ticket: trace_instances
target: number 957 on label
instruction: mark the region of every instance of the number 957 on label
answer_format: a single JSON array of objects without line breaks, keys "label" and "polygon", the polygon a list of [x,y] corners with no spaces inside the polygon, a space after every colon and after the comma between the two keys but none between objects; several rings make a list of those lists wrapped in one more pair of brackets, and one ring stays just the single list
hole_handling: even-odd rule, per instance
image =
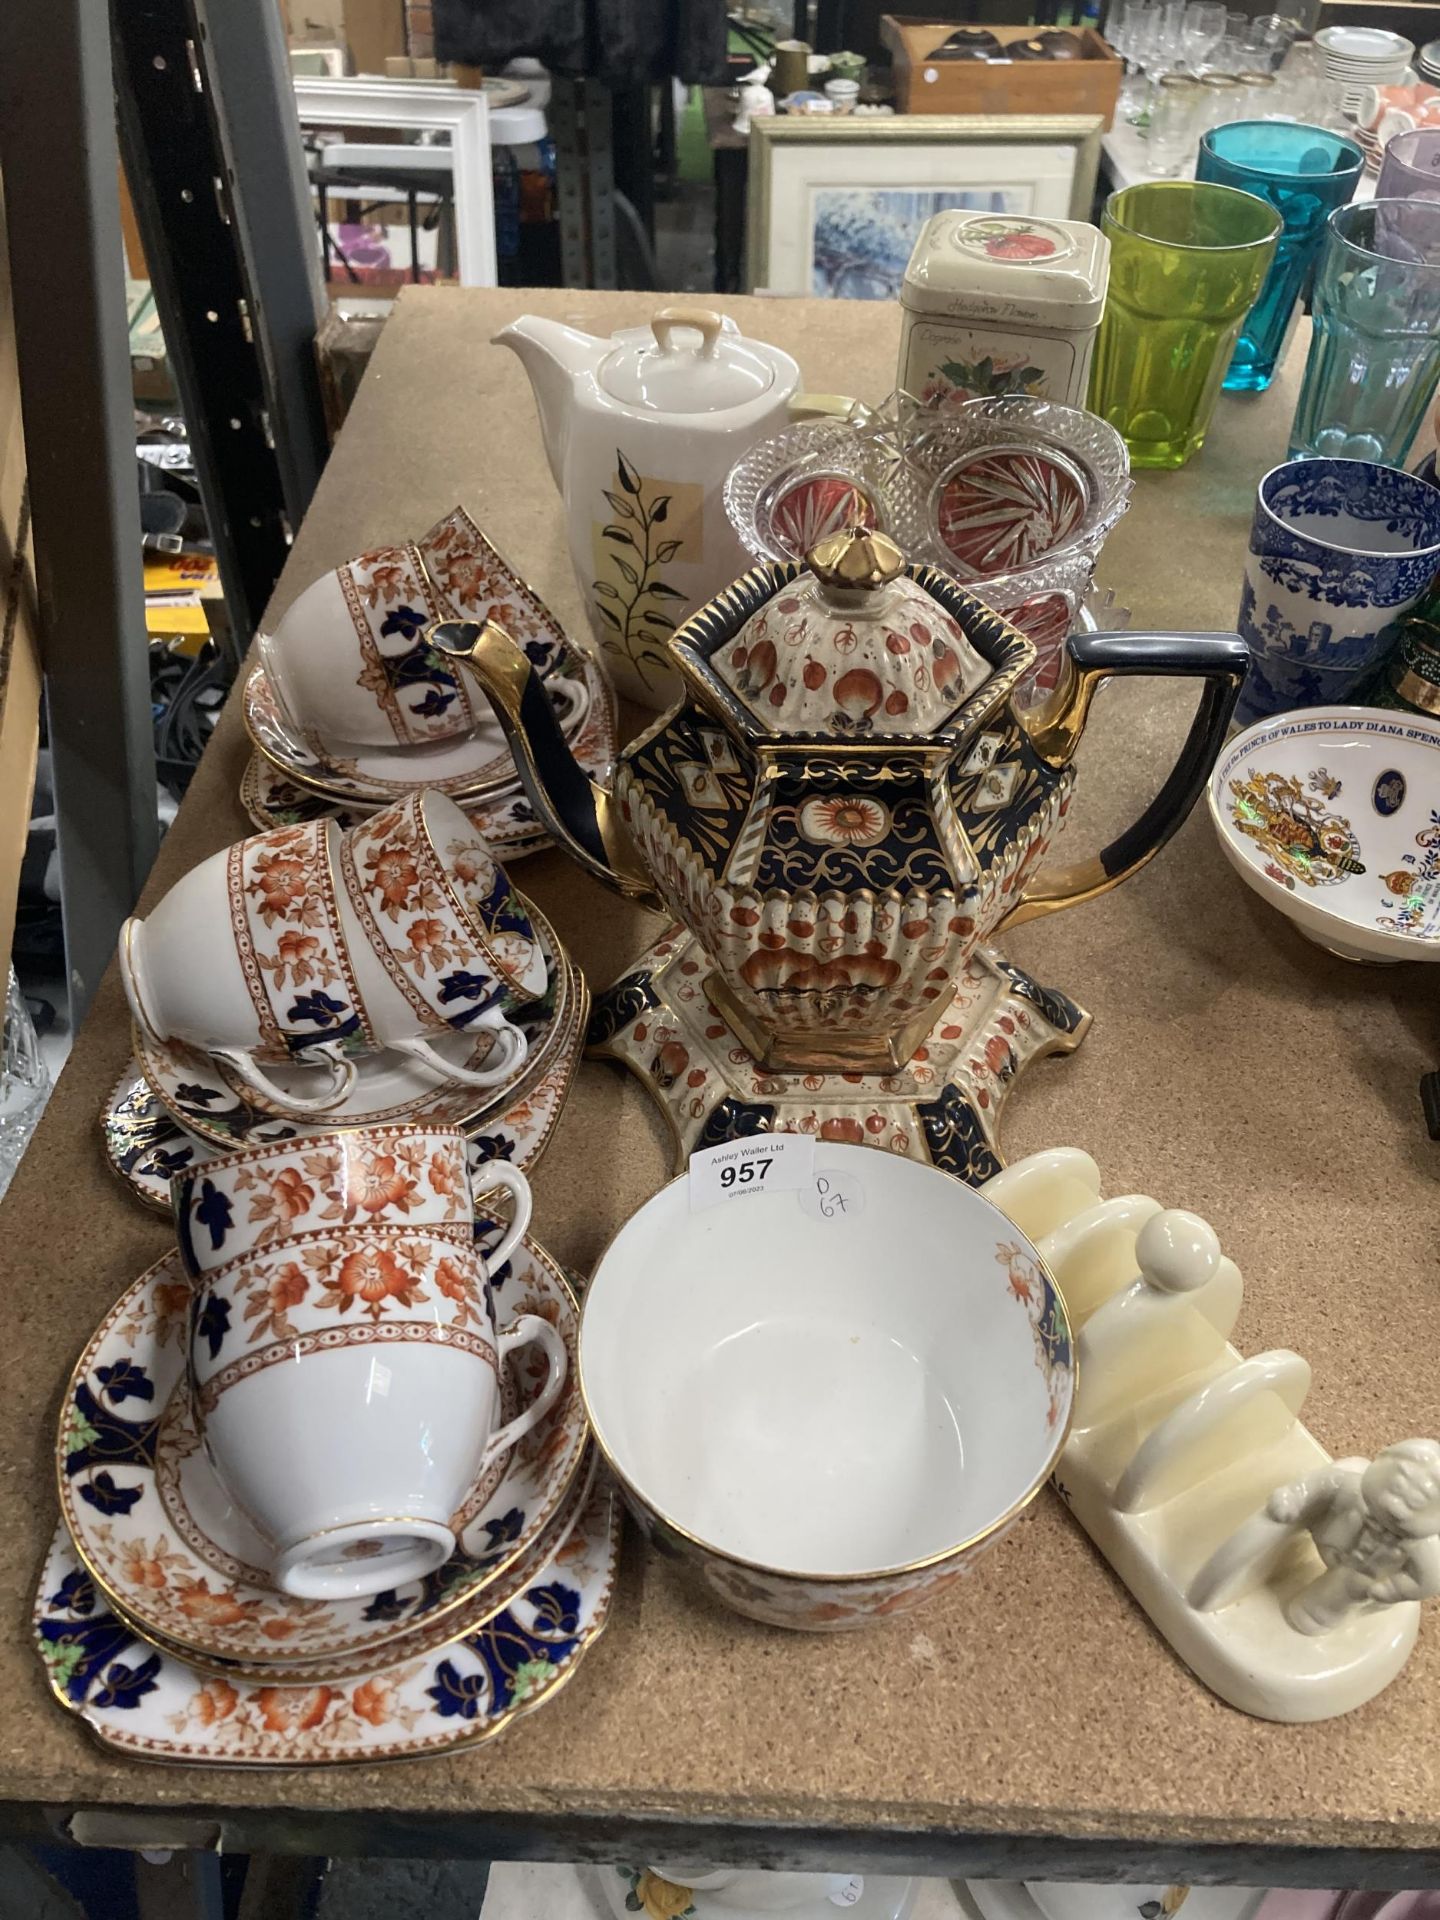
[{"label": "number 957 on label", "polygon": [[689,1162],[689,1194],[691,1211],[703,1210],[726,1198],[759,1192],[800,1189],[811,1181],[815,1143],[809,1135],[783,1134],[759,1135],[694,1153]]}]

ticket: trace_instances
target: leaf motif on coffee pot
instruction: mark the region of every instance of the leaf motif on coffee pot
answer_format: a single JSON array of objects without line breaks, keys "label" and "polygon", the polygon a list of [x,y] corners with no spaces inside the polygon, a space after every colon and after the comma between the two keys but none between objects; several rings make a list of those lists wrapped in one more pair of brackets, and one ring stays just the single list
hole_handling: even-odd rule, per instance
[{"label": "leaf motif on coffee pot", "polygon": [[603,493],[612,517],[598,528],[597,553],[604,555],[591,586],[596,613],[602,625],[601,650],[623,656],[646,681],[670,671],[666,643],[678,624],[678,613],[688,596],[664,576],[664,568],[683,554],[688,541],[683,528],[677,536],[669,522],[677,493],[695,492],[693,488],[656,491],[665,484],[642,477],[618,447],[613,485]]}]

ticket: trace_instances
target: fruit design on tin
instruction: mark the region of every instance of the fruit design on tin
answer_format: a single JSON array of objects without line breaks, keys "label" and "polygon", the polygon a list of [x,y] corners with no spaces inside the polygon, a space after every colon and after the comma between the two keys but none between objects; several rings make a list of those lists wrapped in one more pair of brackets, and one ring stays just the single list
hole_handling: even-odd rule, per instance
[{"label": "fruit design on tin", "polygon": [[1038,232],[1024,229],[990,235],[985,241],[985,251],[990,258],[1008,261],[1028,261],[1049,256],[1056,251],[1054,242]]},{"label": "fruit design on tin", "polygon": [[1062,251],[1060,235],[1041,226],[1012,218],[968,222],[958,235],[962,245],[972,252],[983,252],[988,258],[1004,262],[1024,263],[1052,257]]},{"label": "fruit design on tin", "polygon": [[978,398],[1024,395],[1038,397],[1044,392],[1045,370],[1029,362],[1024,355],[1006,359],[987,353],[974,361],[952,358],[941,363],[938,369],[939,379],[925,386],[921,398],[928,407],[944,408]]}]

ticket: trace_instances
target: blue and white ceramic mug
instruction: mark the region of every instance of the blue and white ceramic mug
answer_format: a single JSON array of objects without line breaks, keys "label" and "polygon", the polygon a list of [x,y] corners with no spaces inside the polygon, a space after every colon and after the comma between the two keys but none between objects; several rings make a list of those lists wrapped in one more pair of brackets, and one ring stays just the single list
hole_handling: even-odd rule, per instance
[{"label": "blue and white ceramic mug", "polygon": [[1440,568],[1440,490],[1417,476],[1367,461],[1322,458],[1289,462],[1271,469],[1259,484],[1237,625],[1251,652],[1251,667],[1235,715],[1240,724],[1294,708],[1347,702],[1386,657],[1400,618],[1416,603]]}]

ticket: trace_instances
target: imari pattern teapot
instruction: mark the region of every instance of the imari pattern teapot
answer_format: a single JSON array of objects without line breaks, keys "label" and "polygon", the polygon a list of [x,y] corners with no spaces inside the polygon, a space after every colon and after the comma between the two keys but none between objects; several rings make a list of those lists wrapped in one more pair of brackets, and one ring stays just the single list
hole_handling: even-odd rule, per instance
[{"label": "imari pattern teapot", "polygon": [[[802,566],[764,565],[745,575],[681,625],[669,646],[686,691],[679,703],[622,751],[612,788],[602,789],[575,766],[535,673],[498,626],[448,622],[432,629],[432,642],[465,664],[492,699],[539,817],[583,865],[629,896],[666,909],[695,935],[715,967],[706,992],[760,1065],[889,1073],[912,1057],[974,945],[1006,926],[1104,892],[1148,861],[1189,812],[1222,739],[1249,657],[1236,635],[1074,635],[1057,686],[1043,705],[1018,714],[1011,695],[1035,657],[1032,643],[942,573],[907,563],[885,534],[855,526],[821,541]],[[1036,872],[1071,800],[1073,752],[1101,677],[1135,672],[1202,676],[1207,684],[1189,736],[1165,788],[1140,821],[1096,858],[1053,876]]]}]

